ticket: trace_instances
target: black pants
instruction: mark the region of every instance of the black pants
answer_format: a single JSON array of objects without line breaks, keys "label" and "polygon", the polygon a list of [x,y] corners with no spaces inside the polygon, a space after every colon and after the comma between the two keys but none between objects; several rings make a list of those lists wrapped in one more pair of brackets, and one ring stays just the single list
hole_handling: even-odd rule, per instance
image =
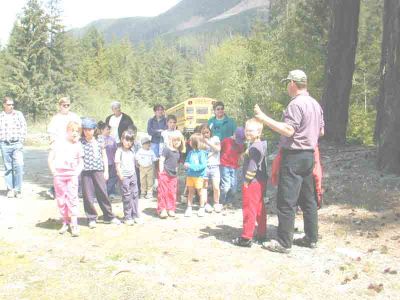
[{"label": "black pants", "polygon": [[314,153],[311,151],[283,151],[279,176],[278,195],[277,204],[279,225],[278,226],[278,242],[286,248],[292,247],[295,218],[297,206],[298,204],[303,211],[304,225],[304,231],[306,236],[312,242],[317,242],[318,236],[318,222],[317,203],[315,197],[315,187],[312,173],[314,165]]},{"label": "black pants", "polygon": [[96,198],[99,205],[103,213],[104,221],[109,221],[114,218],[114,214],[112,213],[112,209],[111,204],[108,198],[106,183],[103,171],[83,171],[81,174],[83,197],[84,208],[88,221],[95,221],[97,218],[97,212],[94,205],[94,199]]}]

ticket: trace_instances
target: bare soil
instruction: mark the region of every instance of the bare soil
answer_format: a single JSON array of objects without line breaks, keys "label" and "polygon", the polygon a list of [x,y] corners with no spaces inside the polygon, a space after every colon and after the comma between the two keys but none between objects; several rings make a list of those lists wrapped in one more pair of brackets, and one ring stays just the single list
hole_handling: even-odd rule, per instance
[{"label": "bare soil", "polygon": [[[242,221],[240,204],[219,214],[212,213],[201,219],[195,215],[190,218],[183,218],[184,204],[179,205],[176,219],[160,220],[155,213],[156,201],[144,200],[140,202],[144,224],[132,226],[99,224],[93,231],[87,227],[81,205],[81,236],[73,239],[69,233],[60,236],[57,231],[61,226],[55,200],[49,199],[45,193],[52,181],[46,165],[47,151],[40,148],[27,148],[25,155],[25,183],[23,199],[7,199],[3,191],[0,197],[0,299],[221,299],[398,299],[400,294],[400,208],[399,199],[400,177],[382,174],[375,169],[375,149],[351,146],[339,148],[323,144],[321,153],[324,166],[324,205],[319,212],[321,238],[317,250],[294,247],[289,255],[271,253],[254,244],[252,248],[239,248],[231,244],[230,240],[240,234]],[[275,191],[271,188],[268,221],[268,236],[272,238],[276,235],[277,218],[274,213]],[[122,204],[118,201],[113,203],[113,211],[122,218]],[[296,221],[297,234],[302,234],[302,217],[299,212]],[[4,191],[4,182],[0,187]]]}]

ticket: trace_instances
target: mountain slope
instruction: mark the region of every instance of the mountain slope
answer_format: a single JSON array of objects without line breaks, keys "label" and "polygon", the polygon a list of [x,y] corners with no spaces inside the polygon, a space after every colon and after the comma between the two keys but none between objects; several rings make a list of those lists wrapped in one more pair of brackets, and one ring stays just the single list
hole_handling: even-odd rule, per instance
[{"label": "mountain slope", "polygon": [[268,13],[269,0],[183,0],[166,12],[155,17],[145,18],[135,17],[119,19],[96,20],[83,28],[72,30],[72,34],[76,36],[82,36],[89,28],[94,27],[103,33],[105,38],[108,42],[114,39],[128,38],[133,43],[150,42],[159,37],[167,39],[176,38],[197,32],[213,34],[217,32],[244,33],[248,32],[254,20],[257,16],[264,16]]}]

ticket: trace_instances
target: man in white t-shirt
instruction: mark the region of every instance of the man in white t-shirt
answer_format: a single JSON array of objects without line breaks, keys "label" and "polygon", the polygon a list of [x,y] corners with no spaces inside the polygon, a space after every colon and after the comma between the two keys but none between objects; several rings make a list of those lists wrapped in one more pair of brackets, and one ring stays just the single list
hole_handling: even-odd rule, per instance
[{"label": "man in white t-shirt", "polygon": [[116,101],[115,101],[111,103],[111,107],[113,114],[110,115],[106,118],[105,123],[108,124],[111,128],[111,136],[116,140],[117,144],[120,143],[120,139],[122,135],[123,131],[127,130],[128,128],[135,129],[136,129],[132,120],[131,117],[121,111],[121,106],[120,102]]}]

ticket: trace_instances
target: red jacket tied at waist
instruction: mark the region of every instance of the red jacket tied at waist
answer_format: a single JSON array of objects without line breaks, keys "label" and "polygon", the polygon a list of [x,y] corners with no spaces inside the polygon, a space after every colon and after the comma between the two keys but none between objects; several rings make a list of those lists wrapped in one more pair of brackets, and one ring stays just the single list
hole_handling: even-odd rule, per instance
[{"label": "red jacket tied at waist", "polygon": [[[320,157],[319,147],[317,146],[315,149],[314,154],[314,158],[315,162],[313,171],[313,175],[315,183],[316,193],[317,198],[318,206],[320,209],[322,202],[322,197],[323,193],[322,186],[322,177],[323,173],[321,164]],[[282,150],[281,148],[278,154],[273,161],[272,164],[271,176],[270,181],[273,186],[277,186],[279,182],[279,173],[282,155]]]}]

